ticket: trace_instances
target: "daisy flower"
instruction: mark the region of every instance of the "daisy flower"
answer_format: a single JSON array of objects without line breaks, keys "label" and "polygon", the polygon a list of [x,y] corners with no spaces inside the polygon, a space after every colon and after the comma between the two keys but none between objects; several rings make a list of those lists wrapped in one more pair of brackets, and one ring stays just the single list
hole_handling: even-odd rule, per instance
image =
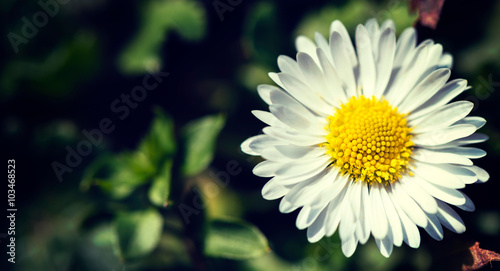
[{"label": "daisy flower", "polygon": [[241,144],[242,150],[249,155],[262,156],[265,160],[254,167],[253,174],[262,177],[273,177],[263,186],[262,195],[267,200],[282,198],[278,209],[283,213],[289,213],[299,209],[296,225],[298,229],[307,229],[307,239],[312,243],[338,232],[343,252],[348,258],[354,253],[358,243],[364,244],[372,235],[382,255],[389,258],[394,246],[401,246],[403,242],[415,249],[420,243],[419,226],[437,241],[443,239],[443,227],[457,233],[465,232],[464,222],[450,205],[466,211],[474,211],[472,200],[459,190],[469,184],[488,181],[489,176],[486,171],[474,165],[471,159],[483,157],[486,153],[480,149],[464,145],[487,141],[487,135],[474,133],[486,123],[482,117],[467,117],[474,105],[468,101],[449,102],[467,88],[467,80],[459,79],[448,81],[453,58],[442,50],[442,46],[428,39],[418,45],[414,27],[406,29],[396,42],[394,22],[388,19],[380,27],[374,18],[356,28],[354,46],[344,25],[338,20],[331,24],[329,40],[317,32],[314,41],[302,36],[296,38],[297,60],[282,55],[278,57],[279,73],[269,73],[270,78],[279,86],[259,85],[258,94],[269,106],[269,112],[256,110],[251,112],[267,125],[262,134],[249,138]]}]

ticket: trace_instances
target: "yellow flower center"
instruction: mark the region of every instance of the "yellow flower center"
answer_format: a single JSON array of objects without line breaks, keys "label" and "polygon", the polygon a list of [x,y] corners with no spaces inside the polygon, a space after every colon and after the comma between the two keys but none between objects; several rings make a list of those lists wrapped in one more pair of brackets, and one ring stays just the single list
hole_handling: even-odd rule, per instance
[{"label": "yellow flower center", "polygon": [[332,115],[327,118],[328,124],[326,128],[329,132],[326,138],[327,142],[323,144],[327,149],[327,153],[332,157],[334,165],[340,167],[342,174],[349,174],[355,181],[360,180],[370,183],[375,182],[386,184],[395,182],[407,171],[413,147],[411,139],[411,128],[407,126],[406,114],[398,113],[398,108],[390,106],[386,100],[380,101],[374,97],[371,99],[361,96],[352,98]]}]

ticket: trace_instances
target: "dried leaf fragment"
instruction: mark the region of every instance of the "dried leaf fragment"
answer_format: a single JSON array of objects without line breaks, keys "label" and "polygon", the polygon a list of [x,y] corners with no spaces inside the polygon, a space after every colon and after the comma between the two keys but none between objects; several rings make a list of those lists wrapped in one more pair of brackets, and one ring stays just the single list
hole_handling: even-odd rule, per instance
[{"label": "dried leaf fragment", "polygon": [[483,267],[487,264],[492,262],[493,261],[500,261],[500,254],[499,254],[495,252],[479,248],[479,242],[476,242],[474,245],[469,248],[471,255],[472,253],[473,260],[473,264],[471,265],[463,265],[462,268],[463,271],[470,271],[477,270]]},{"label": "dried leaf fragment", "polygon": [[422,25],[435,29],[439,20],[441,11],[443,5],[445,0],[411,0],[410,5],[410,12],[418,11],[418,16],[417,21],[420,21]]}]

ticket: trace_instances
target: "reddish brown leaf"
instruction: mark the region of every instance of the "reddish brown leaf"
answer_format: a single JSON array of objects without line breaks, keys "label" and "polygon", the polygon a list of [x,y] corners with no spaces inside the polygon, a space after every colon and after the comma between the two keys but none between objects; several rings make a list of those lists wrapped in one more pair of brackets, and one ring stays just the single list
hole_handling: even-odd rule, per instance
[{"label": "reddish brown leaf", "polygon": [[439,20],[441,11],[443,5],[445,0],[411,0],[409,10],[410,8],[410,12],[418,11],[418,17],[417,21],[419,21],[423,25],[435,29]]},{"label": "reddish brown leaf", "polygon": [[469,248],[473,258],[473,264],[471,265],[463,265],[462,268],[463,271],[470,271],[477,270],[481,268],[487,264],[492,262],[493,261],[500,261],[500,254],[499,254],[495,252],[479,248],[479,242],[476,242],[474,245]]}]

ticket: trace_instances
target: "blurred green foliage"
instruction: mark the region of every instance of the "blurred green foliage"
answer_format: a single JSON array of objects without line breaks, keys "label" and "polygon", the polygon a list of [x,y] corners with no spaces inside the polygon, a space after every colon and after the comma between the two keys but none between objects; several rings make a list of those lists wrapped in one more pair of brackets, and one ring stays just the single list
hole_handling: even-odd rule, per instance
[{"label": "blurred green foliage", "polygon": [[46,56],[41,59],[19,60],[14,60],[8,63],[4,68],[0,76],[1,94],[8,97],[21,87],[23,83],[27,83],[31,88],[44,94],[56,98],[63,97],[70,94],[77,84],[81,83],[93,76],[98,71],[100,57],[99,48],[99,41],[93,33],[86,31],[80,31],[67,41],[63,41],[58,47],[54,49]]},{"label": "blurred green foliage", "polygon": [[254,258],[260,256],[269,251],[267,240],[263,234],[258,229],[251,225],[242,221],[217,219],[209,222],[204,245],[204,254],[210,257],[217,257],[240,260]]},{"label": "blurred green foliage", "polygon": [[141,14],[140,27],[133,40],[129,43],[121,54],[119,61],[119,66],[122,71],[126,73],[145,73],[149,70],[160,69],[162,65],[164,56],[160,56],[160,49],[171,31],[175,31],[183,38],[189,41],[194,41],[199,40],[204,37],[206,21],[205,16],[205,11],[198,2],[189,0],[149,0],[140,3]]},{"label": "blurred green foliage", "polygon": [[183,141],[183,145],[185,149],[184,160],[181,170],[184,176],[192,176],[199,173],[207,167],[213,159],[215,148],[215,144],[217,137],[225,122],[225,117],[221,115],[216,116],[208,116],[196,121],[194,121],[185,126],[181,132],[181,136]]},{"label": "blurred green foliage", "polygon": [[141,257],[148,254],[157,246],[161,236],[163,223],[161,215],[154,209],[147,209],[149,210],[135,212],[119,213],[115,221],[116,229],[117,234],[121,251],[124,257],[129,258]]}]

